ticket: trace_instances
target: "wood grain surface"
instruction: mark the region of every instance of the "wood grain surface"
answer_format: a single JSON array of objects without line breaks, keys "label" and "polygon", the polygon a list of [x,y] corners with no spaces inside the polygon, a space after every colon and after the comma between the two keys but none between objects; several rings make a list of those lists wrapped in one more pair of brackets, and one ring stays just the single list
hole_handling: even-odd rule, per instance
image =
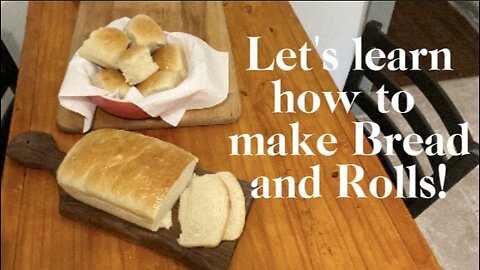
[{"label": "wood grain surface", "polygon": [[[259,61],[262,66],[270,63],[280,49],[287,48],[298,49],[306,42],[313,48],[288,2],[228,2],[223,4],[241,95],[242,117],[230,125],[171,128],[141,131],[142,133],[171,142],[195,154],[200,160],[198,166],[210,171],[231,170],[238,178],[251,180],[261,175],[276,177],[290,175],[297,179],[309,174],[313,165],[321,164],[322,197],[315,199],[258,199],[252,207],[244,233],[238,244],[230,265],[230,269],[439,269],[438,263],[420,231],[401,200],[391,197],[384,199],[338,199],[338,164],[353,163],[365,168],[367,180],[360,182],[363,188],[367,188],[370,179],[378,175],[387,175],[376,156],[354,156],[354,118],[341,109],[332,114],[324,105],[314,114],[294,113],[273,113],[273,80],[282,79],[283,87],[297,94],[308,89],[317,92],[337,90],[327,71],[323,70],[320,58],[312,52],[308,61],[315,68],[307,73],[298,68],[288,72],[279,70],[256,72],[247,71],[249,63],[247,36],[260,36]],[[99,230],[76,223],[59,215],[57,189],[48,172],[24,168],[7,159],[4,170],[1,195],[2,224],[2,269],[185,269],[183,265],[177,261]],[[77,2],[30,2],[10,139],[24,131],[39,130],[52,134],[62,150],[68,149],[82,136],[62,133],[55,127],[57,95],[68,61],[78,6]],[[276,133],[288,134],[291,122],[300,122],[302,133],[320,134],[333,133],[338,141],[338,151],[331,157],[317,156],[231,156],[228,136],[245,133],[269,136]]]},{"label": "wood grain surface", "polygon": [[[227,98],[220,104],[210,108],[187,111],[180,122],[179,126],[209,125],[231,123],[238,119],[241,113],[240,100],[236,75],[235,64],[232,57],[230,41],[223,8],[221,2],[196,2],[138,2],[134,4],[126,2],[80,2],[71,45],[70,57],[74,54],[92,31],[107,24],[116,19],[124,17],[132,17],[140,13],[147,14],[160,24],[165,31],[190,33],[205,41],[216,50],[230,52],[229,71],[229,93]],[[91,129],[108,128],[117,128],[129,130],[138,130],[171,127],[159,118],[153,118],[145,120],[136,120],[120,118],[105,112],[98,107]],[[57,122],[58,127],[63,131],[71,133],[82,133],[83,123],[83,117],[58,105]]]},{"label": "wood grain surface", "polygon": [[[177,201],[172,209],[172,227],[168,229],[160,229],[155,232],[145,229],[81,202],[72,197],[59,186],[59,211],[62,216],[90,225],[125,239],[176,259],[193,269],[210,270],[224,270],[228,268],[238,240],[232,241],[222,241],[216,248],[185,248],[179,245],[177,241],[181,231],[178,216],[179,202]],[[35,131],[31,131],[20,134],[11,140],[7,149],[7,156],[12,160],[27,168],[34,168],[46,170],[52,174],[54,180],[58,169],[66,154],[59,150],[53,137],[45,132]],[[238,180],[245,195],[245,205],[247,217],[253,201],[251,194],[252,189],[249,183],[242,180]],[[195,167],[195,175],[202,175],[210,173]]]}]

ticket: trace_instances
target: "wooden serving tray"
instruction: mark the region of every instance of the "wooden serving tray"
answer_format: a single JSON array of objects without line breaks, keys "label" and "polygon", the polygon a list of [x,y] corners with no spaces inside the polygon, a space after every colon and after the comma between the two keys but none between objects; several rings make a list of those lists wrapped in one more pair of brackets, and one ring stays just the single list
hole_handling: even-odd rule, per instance
[{"label": "wooden serving tray", "polygon": [[[81,202],[70,196],[59,187],[60,200],[59,207],[60,214],[68,218],[101,228],[120,237],[176,259],[193,269],[227,269],[233,255],[238,239],[234,241],[222,241],[216,248],[185,248],[176,243],[181,231],[178,219],[178,200],[172,209],[172,216],[173,226],[169,229],[160,229],[155,232],[143,228]],[[43,132],[26,132],[15,137],[8,146],[7,151],[8,157],[26,167],[44,169],[55,175],[57,169],[66,154],[59,150],[52,136]],[[251,187],[246,181],[238,180],[245,195],[247,217],[252,204]],[[195,173],[199,175],[208,173],[196,168]]]},{"label": "wooden serving tray", "polygon": [[[116,19],[123,17],[132,17],[141,13],[148,15],[161,25],[164,30],[171,32],[186,32],[201,38],[216,50],[230,52],[229,71],[229,94],[225,101],[218,105],[211,108],[187,111],[178,126],[186,126],[224,124],[233,122],[239,118],[241,113],[240,99],[234,63],[231,51],[231,47],[222,2],[217,2],[80,2],[74,33],[72,38],[71,55],[79,48],[84,40],[88,38],[91,31],[103,26]],[[91,129],[112,128],[131,130],[166,128],[171,126],[159,118],[154,118],[143,120],[133,120],[116,117],[97,108],[94,120]],[[83,123],[83,117],[58,105],[56,121],[59,129],[69,133],[82,133]]]}]

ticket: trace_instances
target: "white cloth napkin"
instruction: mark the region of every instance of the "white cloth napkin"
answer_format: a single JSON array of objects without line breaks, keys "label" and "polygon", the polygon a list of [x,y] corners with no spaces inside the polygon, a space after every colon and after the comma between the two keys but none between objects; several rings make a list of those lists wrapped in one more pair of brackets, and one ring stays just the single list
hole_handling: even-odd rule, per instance
[{"label": "white cloth napkin", "polygon": [[[207,108],[219,104],[228,96],[229,82],[229,57],[227,52],[220,52],[215,50],[202,40],[190,34],[179,32],[166,33],[167,37],[167,43],[177,44],[181,46],[186,57],[188,68],[188,77],[176,87],[144,98],[136,87],[131,87],[124,100],[135,104],[153,117],[160,117],[166,122],[176,127],[187,110]],[[84,121],[83,132],[87,132],[91,127],[96,107],[89,97],[94,96],[103,96],[109,99],[117,100],[117,93],[110,93],[91,84],[90,77],[102,69],[98,66],[79,56],[77,51],[69,63],[59,94],[59,101],[62,106],[85,117]],[[108,25],[122,30],[130,19],[126,17],[113,21]]]}]

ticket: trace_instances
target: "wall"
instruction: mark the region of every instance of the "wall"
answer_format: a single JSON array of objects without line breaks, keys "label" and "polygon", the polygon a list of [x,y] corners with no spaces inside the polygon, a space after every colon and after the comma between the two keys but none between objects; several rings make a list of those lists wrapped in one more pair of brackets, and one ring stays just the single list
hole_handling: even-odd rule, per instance
[{"label": "wall", "polygon": [[290,3],[311,41],[315,45],[316,36],[318,36],[318,45],[316,48],[320,56],[325,49],[332,48],[336,49],[339,65],[337,70],[329,71],[338,88],[342,90],[353,59],[354,49],[354,44],[352,39],[361,36],[364,24],[368,21],[372,19],[378,20],[384,24],[384,32],[387,29],[395,3],[388,1],[378,1],[374,2],[367,1],[345,2],[292,2]]},{"label": "wall", "polygon": [[12,56],[18,65],[20,62],[21,51],[23,43],[28,2],[13,2],[1,1],[1,37],[9,51]]}]

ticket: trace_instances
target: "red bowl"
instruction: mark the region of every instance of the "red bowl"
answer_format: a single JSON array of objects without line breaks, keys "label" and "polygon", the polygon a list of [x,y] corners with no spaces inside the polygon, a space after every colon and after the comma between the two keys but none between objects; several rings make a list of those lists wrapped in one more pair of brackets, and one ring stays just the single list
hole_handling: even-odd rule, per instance
[{"label": "red bowl", "polygon": [[142,119],[151,118],[151,116],[139,107],[133,103],[124,101],[119,101],[108,99],[104,97],[100,96],[93,96],[89,98],[92,100],[93,104],[94,103],[103,110],[113,115],[124,118],[131,119]]}]

